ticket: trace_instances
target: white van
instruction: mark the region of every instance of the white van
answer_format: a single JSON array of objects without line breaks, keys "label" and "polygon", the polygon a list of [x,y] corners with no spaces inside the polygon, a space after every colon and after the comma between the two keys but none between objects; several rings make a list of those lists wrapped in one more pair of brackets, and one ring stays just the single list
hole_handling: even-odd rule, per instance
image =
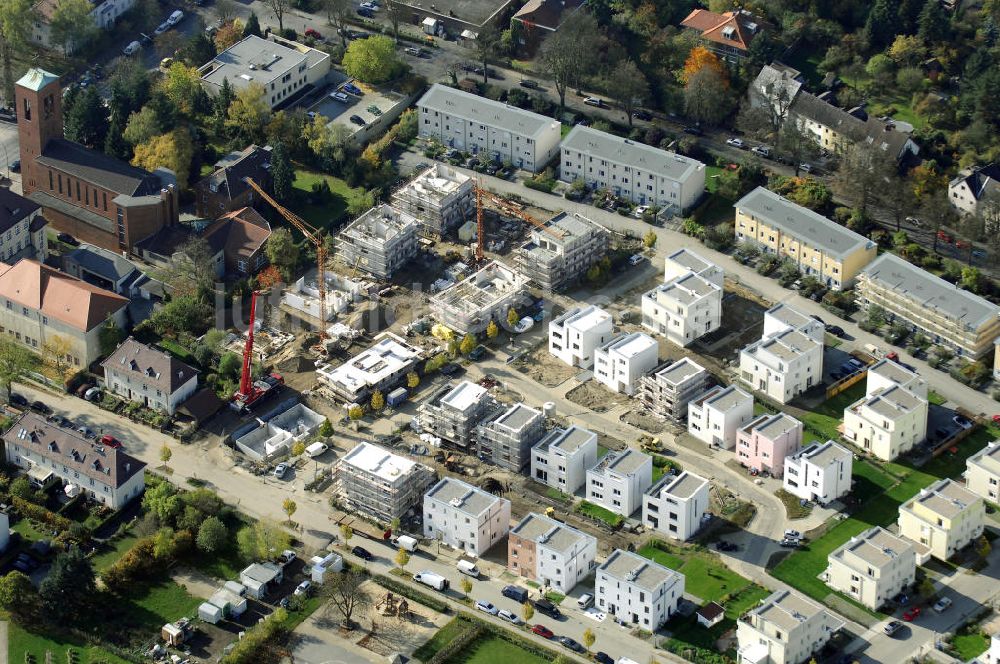
[{"label": "white van", "polygon": [[123,55],[128,56],[133,55],[140,50],[141,46],[140,41],[131,41],[123,50]]},{"label": "white van", "polygon": [[184,13],[180,10],[176,10],[168,17],[167,22],[172,26],[176,26],[184,17]]},{"label": "white van", "polygon": [[329,449],[327,445],[321,442],[317,442],[308,446],[305,450],[305,454],[312,458],[318,457],[323,454]]},{"label": "white van", "polygon": [[477,567],[473,562],[466,560],[459,560],[456,566],[459,572],[476,579],[480,578],[480,572]]}]

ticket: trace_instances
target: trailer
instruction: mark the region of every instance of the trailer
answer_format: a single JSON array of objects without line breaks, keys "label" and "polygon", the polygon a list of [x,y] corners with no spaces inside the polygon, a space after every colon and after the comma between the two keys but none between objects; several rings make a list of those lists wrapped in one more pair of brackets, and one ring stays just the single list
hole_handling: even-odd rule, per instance
[{"label": "trailer", "polygon": [[387,395],[386,402],[389,407],[394,407],[405,401],[408,396],[408,392],[406,388],[401,387],[392,391]]}]

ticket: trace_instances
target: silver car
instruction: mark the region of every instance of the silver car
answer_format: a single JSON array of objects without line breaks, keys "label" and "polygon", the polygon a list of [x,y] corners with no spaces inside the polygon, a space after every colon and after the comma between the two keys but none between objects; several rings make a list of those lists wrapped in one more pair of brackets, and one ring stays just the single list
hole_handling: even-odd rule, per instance
[{"label": "silver car", "polygon": [[514,625],[519,625],[523,623],[520,617],[510,611],[505,609],[502,609],[497,612],[498,617],[509,622]]}]

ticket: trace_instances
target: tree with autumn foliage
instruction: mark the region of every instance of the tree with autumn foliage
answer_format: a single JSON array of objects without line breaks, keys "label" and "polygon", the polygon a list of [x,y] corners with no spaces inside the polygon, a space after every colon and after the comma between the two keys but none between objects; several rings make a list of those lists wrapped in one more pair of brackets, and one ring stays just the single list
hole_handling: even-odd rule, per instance
[{"label": "tree with autumn foliage", "polygon": [[152,171],[160,167],[165,167],[174,172],[181,187],[187,187],[191,164],[195,151],[194,143],[187,127],[180,127],[170,132],[153,138],[147,142],[136,146],[132,165]]},{"label": "tree with autumn foliage", "polygon": [[725,67],[718,57],[704,47],[698,46],[691,49],[679,76],[684,85],[685,112],[700,123],[717,124],[727,116],[732,108],[733,96],[728,94],[729,82]]},{"label": "tree with autumn foliage", "polygon": [[716,73],[728,85],[728,76],[724,65],[720,59],[713,53],[703,46],[695,46],[689,53],[679,77],[682,83],[686,85],[691,81],[692,77],[703,69],[708,68]]},{"label": "tree with autumn foliage", "polygon": [[283,278],[279,269],[273,265],[269,265],[257,275],[257,281],[260,289],[269,289],[278,284],[283,283]]},{"label": "tree with autumn foliage", "polygon": [[214,36],[214,43],[219,52],[224,51],[243,39],[244,27],[238,18],[220,27],[216,32]]}]

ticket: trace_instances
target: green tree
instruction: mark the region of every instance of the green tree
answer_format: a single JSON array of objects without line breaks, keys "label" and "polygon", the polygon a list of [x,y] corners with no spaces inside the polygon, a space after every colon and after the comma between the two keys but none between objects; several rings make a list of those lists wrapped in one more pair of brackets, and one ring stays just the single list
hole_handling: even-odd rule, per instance
[{"label": "green tree", "polygon": [[302,455],[306,449],[306,445],[304,441],[296,441],[292,446],[290,453],[292,457],[297,457]]},{"label": "green tree", "polygon": [[473,583],[468,577],[463,575],[460,584],[461,589],[464,595],[468,596],[471,594],[473,587]]},{"label": "green tree", "polygon": [[172,452],[169,446],[165,442],[160,449],[159,457],[165,468],[172,457]]},{"label": "green tree", "polygon": [[342,60],[342,64],[348,75],[367,83],[382,83],[392,78],[398,69],[400,64],[397,57],[394,43],[391,38],[379,35],[375,35],[366,39],[353,40],[348,46]]},{"label": "green tree", "polygon": [[276,200],[283,203],[289,200],[292,194],[295,175],[286,149],[283,143],[279,142],[273,148],[271,159],[271,174],[273,185],[273,193]]},{"label": "green tree", "polygon": [[142,506],[144,511],[153,515],[160,526],[171,526],[183,508],[182,498],[178,494],[176,488],[168,482],[163,481],[151,487],[147,487],[142,499]]},{"label": "green tree", "polygon": [[988,280],[977,267],[963,267],[961,273],[961,279],[958,286],[974,293],[983,293],[988,285]]},{"label": "green tree", "polygon": [[271,559],[282,551],[289,548],[291,544],[291,536],[276,523],[262,520],[239,530],[237,534],[237,548],[242,558],[248,562],[252,562]]},{"label": "green tree", "polygon": [[39,357],[7,336],[0,337],[0,382],[9,396],[12,383],[23,379],[27,374],[36,370],[40,363]]},{"label": "green tree", "polygon": [[593,646],[596,641],[596,636],[590,628],[586,628],[582,636],[582,643],[588,651]]},{"label": "green tree", "polygon": [[57,555],[47,575],[39,587],[39,595],[42,607],[47,617],[55,624],[67,624],[75,618],[85,614],[96,596],[96,582],[94,570],[90,561],[80,548],[75,548]]},{"label": "green tree", "polygon": [[471,333],[467,333],[463,338],[460,344],[460,351],[463,355],[467,355],[475,349],[477,342],[475,335]]},{"label": "green tree", "polygon": [[163,132],[156,109],[147,105],[137,112],[133,112],[128,118],[123,137],[129,143],[134,146],[148,142]]},{"label": "green tree", "polygon": [[944,42],[948,39],[950,31],[949,17],[939,3],[932,0],[926,0],[925,4],[918,17],[918,35],[926,42],[933,44]]},{"label": "green tree", "polygon": [[14,52],[24,48],[31,34],[32,26],[35,19],[34,0],[4,0],[0,5],[0,61],[2,61],[3,79],[3,92],[6,105],[13,105],[15,97],[12,61]]},{"label": "green tree", "polygon": [[199,30],[187,40],[181,50],[180,56],[186,64],[197,67],[199,67],[213,59],[216,54],[216,50],[214,44],[206,32]]},{"label": "green tree", "polygon": [[292,522],[292,516],[297,510],[297,503],[290,498],[286,498],[282,503],[282,509],[285,513],[288,518],[288,523],[291,524]]},{"label": "green tree", "polygon": [[93,5],[87,0],[58,0],[49,24],[52,40],[63,48],[64,52],[70,52],[77,47],[86,43],[93,37],[97,29],[91,13],[94,9]]},{"label": "green tree", "polygon": [[898,24],[897,11],[900,0],[875,0],[864,28],[864,36],[872,50],[881,50],[892,42],[898,30]]},{"label": "green tree", "polygon": [[647,232],[643,238],[643,243],[645,247],[650,248],[655,247],[657,240],[657,234],[651,230]]},{"label": "green tree", "polygon": [[265,137],[265,128],[270,118],[271,109],[266,100],[266,91],[261,84],[255,82],[236,92],[227,112],[227,117],[224,123],[226,128],[230,129],[236,137],[248,142],[262,143]]},{"label": "green tree", "polygon": [[728,91],[728,83],[723,74],[711,67],[706,66],[699,69],[688,77],[684,89],[684,99],[685,109],[688,115],[699,122],[714,125],[722,121],[729,113],[731,109],[731,96]]},{"label": "green tree", "polygon": [[534,607],[531,602],[526,600],[522,605],[521,618],[527,623],[531,621],[534,615]]},{"label": "green tree", "polygon": [[0,606],[7,611],[19,622],[24,623],[31,619],[37,612],[39,600],[38,593],[28,577],[19,571],[13,571],[0,578]]},{"label": "green tree", "polygon": [[495,339],[499,333],[499,328],[494,320],[490,320],[487,326],[486,331],[486,335],[489,340]]},{"label": "green tree", "polygon": [[15,478],[11,483],[8,490],[10,495],[14,497],[29,501],[34,500],[34,490],[27,476],[22,475]]},{"label": "green tree", "polygon": [[420,383],[420,378],[416,371],[410,371],[406,377],[407,387],[411,390],[415,389]]},{"label": "green tree", "polygon": [[108,122],[107,112],[96,86],[91,86],[81,91],[64,118],[65,134],[67,139],[81,143],[88,147],[97,148],[103,147],[105,142]]},{"label": "green tree", "polygon": [[205,553],[214,553],[220,551],[225,548],[229,535],[228,530],[224,522],[219,518],[215,516],[209,516],[203,521],[198,529],[196,541],[196,545],[199,550]]},{"label": "green tree", "polygon": [[353,536],[353,530],[351,526],[347,524],[340,524],[340,530],[341,536],[345,543],[348,543]]},{"label": "green tree", "polygon": [[935,596],[936,590],[933,582],[930,577],[925,576],[920,582],[917,587],[917,590],[920,596],[927,600]]},{"label": "green tree", "polygon": [[204,90],[201,86],[200,75],[196,67],[186,65],[181,62],[175,61],[170,67],[160,82],[159,88],[172,103],[177,110],[186,117],[190,117],[199,107]]},{"label": "green tree", "polygon": [[395,561],[398,566],[400,570],[404,570],[409,561],[411,557],[409,552],[404,548],[400,547],[397,552],[395,557]]},{"label": "green tree", "polygon": [[261,37],[262,35],[259,19],[255,12],[251,12],[243,29],[243,37],[254,36]]},{"label": "green tree", "polygon": [[978,538],[975,543],[975,550],[978,556],[982,559],[984,559],[988,557],[992,551],[992,547],[988,538],[984,535]]},{"label": "green tree", "polygon": [[301,253],[293,240],[291,233],[287,228],[280,227],[273,230],[268,240],[266,247],[267,256],[271,264],[279,268],[286,280],[293,274]]},{"label": "green tree", "polygon": [[329,419],[330,418],[325,418],[323,422],[319,427],[318,434],[323,437],[328,437],[333,435],[334,431],[332,424]]},{"label": "green tree", "polygon": [[508,310],[506,319],[509,326],[513,327],[520,321],[520,317],[517,311],[513,307]]},{"label": "green tree", "polygon": [[363,408],[359,405],[352,405],[348,411],[348,415],[351,420],[356,423],[364,416],[364,412]]},{"label": "green tree", "polygon": [[178,183],[186,189],[190,176],[190,170],[195,151],[195,146],[188,127],[179,127],[171,132],[157,136],[145,143],[136,146],[131,164],[150,170],[162,167],[168,168],[176,174]]},{"label": "green tree", "polygon": [[384,396],[380,390],[376,390],[371,394],[370,406],[372,411],[377,413],[383,409],[385,405],[385,401]]},{"label": "green tree", "polygon": [[237,378],[242,370],[242,360],[240,356],[233,352],[226,352],[219,360],[217,372],[220,377],[231,379]]}]

